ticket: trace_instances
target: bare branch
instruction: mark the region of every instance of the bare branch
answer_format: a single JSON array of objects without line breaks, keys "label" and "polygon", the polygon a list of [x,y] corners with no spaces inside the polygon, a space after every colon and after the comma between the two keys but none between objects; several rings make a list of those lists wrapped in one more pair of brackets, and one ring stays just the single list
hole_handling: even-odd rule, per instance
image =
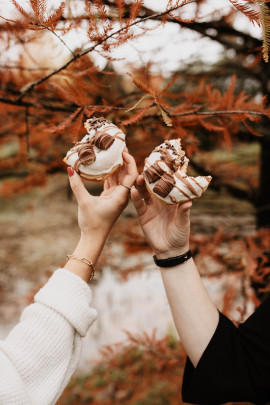
[{"label": "bare branch", "polygon": [[50,67],[44,67],[30,68],[18,65],[0,65],[0,69],[3,70],[7,69],[10,70],[14,70],[31,71],[40,71],[44,70],[45,71],[50,70],[54,70],[54,68]]},{"label": "bare branch", "polygon": [[52,105],[44,103],[38,105],[38,106],[34,103],[29,102],[16,99],[17,100],[4,99],[6,98],[0,97],[0,103],[2,103],[16,106],[21,107],[32,107],[36,109],[42,109],[54,111],[59,111],[68,112],[72,113],[73,112],[75,108],[72,106],[68,106],[58,105],[52,104]]},{"label": "bare branch", "polygon": [[[205,111],[200,112],[198,111],[189,111],[176,114],[171,113],[166,110],[170,117],[193,116],[206,116],[229,115],[245,115],[245,114],[270,118],[270,113],[265,113],[257,111],[251,110],[227,110]],[[73,105],[68,106],[58,105],[53,104],[53,105],[42,103],[38,106],[34,103],[24,101],[17,99],[13,100],[7,99],[0,97],[0,103],[8,104],[20,107],[32,107],[36,109],[40,108],[53,111],[59,111],[68,112],[72,113],[78,106],[77,104],[75,108]],[[127,106],[98,105],[97,105],[86,105],[80,107],[93,108],[101,109],[99,108],[102,107],[113,110],[118,110],[126,112]],[[160,115],[155,114],[151,114],[150,117],[156,117]],[[133,111],[137,110],[141,110],[142,108],[138,107],[133,109]]]},{"label": "bare branch", "polygon": [[74,57],[75,55],[75,54],[69,47],[63,39],[54,31],[47,27],[43,26],[43,27],[57,37],[62,43],[69,51]]},{"label": "bare branch", "polygon": [[179,113],[180,114],[170,114],[171,117],[182,116],[187,116],[191,115],[204,116],[225,115],[239,115],[248,114],[256,116],[260,116],[270,118],[270,113],[266,113],[250,110],[218,110],[216,111],[206,111],[200,112],[196,111]]}]

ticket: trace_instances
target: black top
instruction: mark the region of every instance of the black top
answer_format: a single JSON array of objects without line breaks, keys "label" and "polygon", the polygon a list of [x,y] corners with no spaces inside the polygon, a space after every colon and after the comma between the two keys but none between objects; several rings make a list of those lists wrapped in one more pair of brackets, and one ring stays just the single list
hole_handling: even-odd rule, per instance
[{"label": "black top", "polygon": [[221,314],[217,328],[212,338],[204,352],[195,370],[189,359],[187,359],[183,380],[182,393],[182,397],[183,401],[195,404],[219,404],[229,402],[251,402],[257,404],[264,404],[270,400],[270,297],[268,297],[262,305],[243,323],[237,328],[228,318]]}]

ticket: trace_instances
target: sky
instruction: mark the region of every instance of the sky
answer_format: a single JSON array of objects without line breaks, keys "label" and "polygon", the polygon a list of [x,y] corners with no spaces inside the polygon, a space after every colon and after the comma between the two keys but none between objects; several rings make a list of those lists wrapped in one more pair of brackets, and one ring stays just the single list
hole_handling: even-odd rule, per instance
[{"label": "sky", "polygon": [[[169,23],[145,34],[143,37],[122,46],[115,50],[112,56],[121,60],[113,63],[115,68],[122,73],[124,73],[129,70],[129,66],[137,66],[144,65],[151,61],[152,69],[167,75],[187,63],[195,63],[198,59],[210,65],[216,62],[220,57],[223,51],[223,47],[217,43],[206,38],[201,39],[199,34],[189,30],[181,29],[177,24]],[[52,47],[47,55],[48,44],[42,43],[29,49],[28,61],[32,65],[34,59],[38,59],[43,66],[49,63],[52,68],[57,67],[62,60],[69,57],[69,52],[62,45],[56,37],[47,42],[55,45],[53,49]],[[64,37],[66,42],[71,49],[75,49],[84,43],[85,47],[89,46],[88,39],[83,31],[75,33],[68,34]],[[206,15],[214,10],[227,10],[230,5],[229,0],[208,0],[203,11],[204,15]],[[235,23],[237,27],[250,32],[255,36],[260,37],[260,30],[252,25],[246,17],[240,15]],[[0,0],[0,15],[9,18],[14,18],[16,14],[10,0]],[[0,64],[16,60],[18,50],[14,47],[0,53]],[[156,11],[164,11],[166,7],[168,0],[145,0],[144,5]],[[183,7],[184,17],[189,18],[193,16],[194,4]],[[97,54],[94,54],[95,62],[101,69],[106,65],[106,60]],[[75,10],[74,1],[70,1],[73,13],[80,12],[79,5]],[[25,6],[27,0],[17,0],[20,4]],[[148,21],[148,26],[151,27],[157,23]],[[43,49],[44,54],[40,55],[40,49]],[[57,5],[58,0],[52,2]],[[53,1],[48,0],[48,4]],[[141,29],[136,28],[138,32]]]}]

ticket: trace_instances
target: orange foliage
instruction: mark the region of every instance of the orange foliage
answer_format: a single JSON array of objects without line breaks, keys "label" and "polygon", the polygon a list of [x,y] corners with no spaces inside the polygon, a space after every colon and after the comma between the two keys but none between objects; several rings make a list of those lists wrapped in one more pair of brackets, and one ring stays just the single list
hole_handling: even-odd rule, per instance
[{"label": "orange foliage", "polygon": [[[124,344],[117,344],[113,346],[106,346],[102,351],[103,356],[100,362],[86,375],[75,378],[74,377],[58,401],[58,405],[79,405],[88,403],[92,405],[113,405],[117,404],[142,405],[175,405],[184,404],[181,398],[181,382],[183,378],[185,359],[185,353],[181,344],[171,336],[167,336],[162,339],[156,339],[155,332],[151,335],[144,334],[141,336],[134,336],[128,333],[128,342]],[[239,402],[239,405],[249,405],[244,402]],[[228,405],[233,405],[233,403],[228,403]]]},{"label": "orange foliage", "polygon": [[155,332],[151,335],[144,334],[141,336],[134,336],[128,333],[128,341],[125,345],[121,344],[117,344],[112,346],[107,346],[102,349],[102,359],[93,370],[90,375],[86,376],[81,384],[75,378],[71,383],[61,397],[59,401],[59,405],[64,405],[68,403],[72,405],[84,403],[90,403],[94,405],[123,403],[127,403],[131,405],[140,404],[152,405],[164,403],[174,405],[181,403],[181,383],[185,359],[185,354],[181,345],[171,336],[167,336],[162,339],[156,339]]},{"label": "orange foliage", "polygon": [[[235,88],[237,80],[233,77],[227,91],[223,93],[203,78],[197,82],[189,82],[183,87],[184,77],[175,75],[166,83],[160,75],[154,75],[146,70],[130,72],[130,77],[138,91],[130,85],[129,89],[123,90],[122,79],[112,71],[101,71],[89,58],[92,52],[97,52],[111,60],[113,50],[129,40],[139,36],[132,28],[140,23],[142,36],[148,28],[142,22],[149,20],[162,20],[164,25],[169,18],[173,18],[179,22],[183,20],[178,13],[187,1],[169,1],[165,11],[160,13],[151,13],[140,0],[132,1],[127,8],[125,1],[117,1],[109,6],[98,0],[91,3],[86,1],[84,11],[80,17],[67,15],[64,1],[58,8],[49,11],[44,0],[30,1],[30,12],[24,8],[16,1],[12,0],[15,7],[21,16],[14,20],[8,20],[1,26],[0,37],[5,41],[20,41],[23,51],[28,44],[35,42],[35,31],[51,33],[62,46],[70,51],[70,57],[56,69],[38,66],[38,60],[31,59],[32,66],[25,62],[23,54],[18,53],[18,62],[13,66],[3,66],[0,70],[1,87],[0,92],[1,111],[0,119],[3,123],[1,130],[1,144],[9,147],[11,152],[1,160],[0,166],[3,179],[13,177],[12,181],[7,181],[1,188],[2,195],[9,196],[13,193],[25,191],[32,185],[43,184],[47,175],[57,170],[63,170],[61,160],[73,142],[83,135],[83,123],[86,118],[95,115],[103,115],[120,125],[132,127],[128,130],[128,145],[135,156],[140,167],[146,154],[150,152],[154,145],[165,139],[180,137],[189,156],[198,151],[199,140],[198,133],[202,131],[208,133],[213,146],[224,143],[230,147],[236,136],[242,126],[256,137],[261,133],[253,127],[253,122],[264,116],[269,116],[270,110],[265,103],[258,104],[248,95],[243,92],[238,93]],[[74,51],[68,47],[64,36],[69,30],[84,29],[90,42],[90,46]],[[19,138],[20,148],[17,150],[11,141],[11,135]],[[242,10],[250,19],[250,12]],[[138,18],[142,10],[146,16]],[[20,178],[16,187],[16,177]],[[113,13],[113,6],[117,13]],[[23,172],[26,177],[23,181]]]},{"label": "orange foliage", "polygon": [[[202,17],[201,10],[205,0],[196,0],[194,18],[182,19],[182,10],[189,1],[168,0],[165,11],[158,13],[144,6],[142,0],[85,1],[83,9],[77,14],[73,11],[69,1],[63,1],[56,9],[48,9],[45,0],[29,0],[30,12],[21,6],[17,0],[11,0],[19,15],[17,19],[1,19],[0,38],[3,55],[15,44],[18,49],[17,60],[0,65],[0,142],[1,148],[0,171],[2,179],[0,194],[7,197],[25,192],[32,187],[45,184],[47,176],[65,169],[62,160],[72,143],[84,134],[83,123],[91,115],[104,116],[113,121],[127,133],[127,145],[142,171],[144,159],[156,145],[167,139],[180,137],[190,160],[199,150],[205,138],[211,147],[231,147],[238,142],[240,132],[250,139],[261,139],[261,122],[270,117],[270,108],[263,96],[261,102],[252,94],[238,89],[239,75],[232,75],[226,90],[216,86],[206,72],[188,77],[188,72],[175,74],[167,81],[159,74],[151,73],[151,66],[138,70],[130,68],[130,76],[117,74],[112,69],[113,52],[122,45],[143,35],[162,24],[175,23],[211,37],[208,27],[217,32],[211,38],[229,48],[227,29],[233,33],[233,42],[237,33],[232,23],[236,10],[244,13],[253,23],[260,24],[263,29],[265,60],[269,44],[269,18],[262,3],[259,12],[252,8],[256,2],[230,0],[234,9],[217,20],[217,12]],[[183,371],[184,355],[181,347],[170,336],[158,341],[155,335],[138,337],[129,334],[129,345],[116,355],[115,348],[105,348],[106,365],[96,371],[78,387],[79,382],[72,383],[58,403],[103,405],[124,402],[127,397],[130,405],[142,403],[155,405],[155,399],[163,398],[163,404],[180,404],[180,383]],[[197,258],[211,257],[222,269],[212,274],[206,264],[201,266],[201,272],[208,277],[217,277],[232,271],[244,280],[242,292],[243,300],[251,299],[257,304],[264,294],[270,292],[270,235],[267,229],[239,240],[237,235],[224,233],[222,229],[213,235],[191,235],[191,248]],[[242,170],[233,161],[224,169],[209,158],[206,164],[223,184],[241,179],[255,195],[258,185],[258,176],[253,167]],[[148,250],[140,230],[126,221],[125,225],[120,225],[124,246],[128,255]],[[245,41],[240,53],[245,70],[260,67],[262,56],[255,38],[253,48],[248,48]],[[49,58],[46,52],[48,38],[53,38],[68,55]],[[77,49],[68,48],[65,34],[79,31],[86,42]],[[229,314],[235,292],[233,288],[224,297],[224,311]],[[95,65],[95,52],[107,59],[107,66],[102,70]],[[247,60],[250,53],[255,56],[253,61]],[[29,52],[35,44],[38,52]],[[157,22],[149,28],[148,21]],[[138,24],[141,30],[134,30]],[[221,30],[225,27],[226,36]],[[125,269],[127,273],[133,269]]]}]

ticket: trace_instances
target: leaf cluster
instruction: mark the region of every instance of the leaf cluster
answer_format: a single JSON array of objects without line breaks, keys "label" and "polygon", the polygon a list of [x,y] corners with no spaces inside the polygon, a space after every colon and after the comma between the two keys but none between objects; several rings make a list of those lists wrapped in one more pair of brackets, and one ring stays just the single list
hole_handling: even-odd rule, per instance
[{"label": "leaf cluster", "polygon": [[[0,36],[10,44],[20,44],[24,53],[29,53],[28,45],[35,43],[37,29],[42,35],[44,30],[57,37],[60,48],[68,51],[70,56],[57,68],[46,66],[38,66],[36,55],[28,54],[32,64],[26,64],[23,52],[15,63],[0,66],[0,100],[2,108],[0,118],[2,122],[0,144],[10,152],[3,154],[0,165],[2,178],[7,180],[1,187],[1,194],[7,196],[28,190],[29,184],[43,184],[47,176],[64,169],[62,159],[70,146],[84,134],[83,121],[92,115],[103,116],[112,120],[127,133],[127,143],[142,170],[145,155],[150,153],[154,146],[166,139],[180,137],[189,159],[194,153],[198,153],[203,142],[214,148],[220,146],[230,149],[238,140],[239,133],[259,139],[263,133],[261,122],[268,119],[270,112],[266,98],[262,98],[260,103],[252,94],[238,89],[238,77],[234,74],[224,91],[217,87],[208,75],[194,76],[188,80],[186,74],[175,74],[167,81],[159,74],[151,74],[151,66],[138,70],[130,69],[129,78],[113,71],[112,64],[114,50],[147,31],[149,20],[158,22],[150,28],[173,21],[178,24],[197,24],[200,20],[200,8],[204,1],[197,2],[195,16],[189,20],[182,18],[181,10],[189,1],[168,1],[165,12],[155,13],[145,7],[142,1],[133,1],[127,4],[123,1],[86,1],[81,15],[76,15],[62,3],[57,9],[49,10],[45,0],[31,0],[29,12],[14,0],[13,4],[22,18],[1,24]],[[65,36],[68,31],[82,29],[89,41],[81,49],[71,50]],[[96,51],[108,59],[107,67],[101,71],[96,65],[92,56]],[[245,8],[241,10],[235,1],[233,5],[258,24],[259,14],[254,15]],[[232,165],[226,173],[238,173]],[[254,179],[253,192],[257,185]],[[141,30],[134,30],[139,25]]]}]

